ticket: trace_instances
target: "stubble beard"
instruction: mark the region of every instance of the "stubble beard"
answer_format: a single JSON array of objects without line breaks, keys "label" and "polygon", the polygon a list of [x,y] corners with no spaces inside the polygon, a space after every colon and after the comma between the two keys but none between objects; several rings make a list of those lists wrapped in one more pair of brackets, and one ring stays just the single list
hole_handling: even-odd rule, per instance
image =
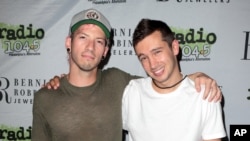
[{"label": "stubble beard", "polygon": [[95,65],[91,65],[89,62],[88,64],[78,65],[76,66],[78,66],[80,70],[89,72],[95,69],[96,68],[98,67]]},{"label": "stubble beard", "polygon": [[98,62],[96,63],[90,61],[86,61],[86,60],[82,63],[77,59],[73,57],[72,58],[72,63],[73,63],[82,71],[88,72],[92,71],[97,68],[98,64]]}]

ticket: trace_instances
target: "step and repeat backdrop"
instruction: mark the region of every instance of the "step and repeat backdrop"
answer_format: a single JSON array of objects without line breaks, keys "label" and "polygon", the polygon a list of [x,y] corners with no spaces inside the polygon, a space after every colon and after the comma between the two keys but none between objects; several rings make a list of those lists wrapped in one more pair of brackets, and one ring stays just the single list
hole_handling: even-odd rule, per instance
[{"label": "step and repeat backdrop", "polygon": [[20,1],[12,0],[1,0],[0,3],[0,141],[15,140],[30,140],[32,129],[32,111],[33,99],[35,92],[39,89],[50,79],[56,75],[67,73],[68,69],[67,55],[65,45],[65,39],[68,34],[71,17],[76,13],[87,8],[95,8],[102,12],[110,21],[114,32],[114,44],[110,51],[111,55],[109,61],[104,69],[111,67],[116,67],[136,75],[146,76],[133,50],[131,38],[135,27],[141,18],[147,18],[161,20],[167,23],[175,33],[176,37],[180,42],[182,50],[181,70],[185,74],[197,72],[204,72],[216,80],[222,91],[224,98],[222,102],[223,106],[225,122],[225,127],[229,137],[231,125],[250,125],[250,15],[250,2],[247,0],[145,0],[141,1],[137,0],[58,0],[42,1],[24,0]]}]

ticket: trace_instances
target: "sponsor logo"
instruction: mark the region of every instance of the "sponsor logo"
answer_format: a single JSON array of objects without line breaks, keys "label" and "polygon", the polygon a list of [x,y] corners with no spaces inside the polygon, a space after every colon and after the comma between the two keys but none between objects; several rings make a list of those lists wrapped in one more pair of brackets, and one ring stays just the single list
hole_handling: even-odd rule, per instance
[{"label": "sponsor logo", "polygon": [[23,140],[27,140],[25,141],[31,140],[31,131],[32,129],[30,125],[27,129],[24,127],[12,127],[4,125],[0,125],[0,140],[3,141],[12,141]]},{"label": "sponsor logo", "polygon": [[36,55],[40,55],[39,48],[40,50],[40,40],[44,38],[45,34],[45,32],[42,28],[36,29],[34,29],[32,24],[27,25],[29,26],[21,25],[11,25],[3,23],[0,23],[0,46],[4,51],[4,53],[9,55],[10,56],[23,56]]},{"label": "sponsor logo", "polygon": [[94,11],[90,10],[92,11],[88,11],[86,14],[86,16],[89,20],[90,19],[100,20],[100,16],[97,12],[93,10]]},{"label": "sponsor logo", "polygon": [[250,57],[248,57],[249,49],[250,44],[249,43],[250,38],[249,34],[250,36],[250,31],[244,31],[245,35],[245,45],[244,43],[245,47],[244,45],[244,51],[242,60],[250,60]]},{"label": "sponsor logo", "polygon": [[171,29],[175,32],[175,38],[180,41],[179,42],[180,46],[182,50],[182,57],[181,61],[209,61],[210,59],[209,55],[210,55],[212,48],[213,44],[215,44],[217,39],[217,37],[215,33],[211,32],[207,32],[203,29],[205,28],[194,29],[192,28],[188,29],[184,29],[176,28],[172,27]]},{"label": "sponsor logo", "polygon": [[[34,94],[40,87],[46,83],[46,80],[44,79],[39,79],[15,78],[11,80],[5,77],[0,77],[0,103],[13,104],[33,104],[33,98]],[[38,89],[33,89],[36,88]]]},{"label": "sponsor logo", "polygon": [[113,46],[111,49],[111,54],[114,55],[120,55],[127,56],[136,55],[134,51],[134,49],[132,43],[132,39],[131,41],[132,37],[133,31],[131,28],[113,28],[114,37]]}]

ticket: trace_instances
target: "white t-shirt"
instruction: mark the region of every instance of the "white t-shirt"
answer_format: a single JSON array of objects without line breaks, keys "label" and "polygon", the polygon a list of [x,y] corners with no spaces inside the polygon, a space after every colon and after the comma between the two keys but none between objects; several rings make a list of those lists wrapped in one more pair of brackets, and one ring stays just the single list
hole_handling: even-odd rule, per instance
[{"label": "white t-shirt", "polygon": [[198,141],[225,137],[226,135],[223,124],[221,107],[220,102],[210,102],[202,99],[204,91],[204,87],[203,85],[202,90],[199,94],[195,89],[194,82],[187,77],[175,91],[167,94],[160,94],[153,90],[151,82],[153,80],[149,77],[133,80],[132,79],[124,91],[123,100],[123,107],[122,111],[123,121],[123,128],[129,132],[129,141]]}]

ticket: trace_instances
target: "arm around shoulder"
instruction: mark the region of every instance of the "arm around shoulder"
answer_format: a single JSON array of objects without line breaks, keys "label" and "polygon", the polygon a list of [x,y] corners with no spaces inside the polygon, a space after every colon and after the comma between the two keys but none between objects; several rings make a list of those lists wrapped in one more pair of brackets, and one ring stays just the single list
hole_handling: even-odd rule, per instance
[{"label": "arm around shoulder", "polygon": [[201,85],[205,85],[205,90],[203,98],[206,99],[208,98],[208,101],[214,101],[218,102],[216,101],[221,101],[222,97],[222,94],[220,89],[217,84],[216,80],[213,79],[204,73],[200,72],[197,72],[193,74],[189,74],[188,77],[195,82],[195,87],[198,93],[199,92],[201,91]]}]

